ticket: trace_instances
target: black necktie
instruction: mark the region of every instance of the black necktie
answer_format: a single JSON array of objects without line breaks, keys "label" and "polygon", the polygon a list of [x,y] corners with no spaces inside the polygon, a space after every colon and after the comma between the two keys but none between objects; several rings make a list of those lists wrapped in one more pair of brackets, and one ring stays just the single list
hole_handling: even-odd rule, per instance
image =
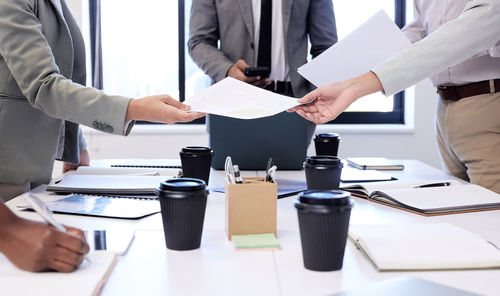
[{"label": "black necktie", "polygon": [[271,67],[271,62],[272,24],[272,0],[261,0],[261,8],[260,25],[259,42],[258,55],[257,66],[264,66]]}]

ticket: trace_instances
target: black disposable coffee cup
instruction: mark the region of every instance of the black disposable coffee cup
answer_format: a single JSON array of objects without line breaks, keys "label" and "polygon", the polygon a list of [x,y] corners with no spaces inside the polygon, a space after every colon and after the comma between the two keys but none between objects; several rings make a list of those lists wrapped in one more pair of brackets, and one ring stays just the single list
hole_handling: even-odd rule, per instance
[{"label": "black disposable coffee cup", "polygon": [[338,190],[322,191],[308,190],[299,194],[299,197],[295,203],[298,215],[300,233],[304,267],[307,269],[317,271],[331,271],[338,270],[342,268],[351,210],[354,203],[350,198],[350,193]]},{"label": "black disposable coffee cup", "polygon": [[208,191],[206,188],[206,184],[202,179],[186,178],[178,178],[176,179],[171,179],[161,182],[158,191],[158,195],[160,203],[166,245],[168,249],[177,250],[190,250],[200,248]]},{"label": "black disposable coffee cup", "polygon": [[320,134],[317,134],[314,139],[316,154],[317,155],[323,155],[338,156],[338,150],[341,137],[336,133],[324,133]]},{"label": "black disposable coffee cup", "polygon": [[341,173],[343,166],[341,161],[338,157],[323,155],[318,156],[313,156],[307,157],[303,165],[305,171],[307,187],[308,190],[334,190],[339,189]]},{"label": "black disposable coffee cup", "polygon": [[203,179],[208,186],[213,151],[208,147],[193,146],[183,147],[180,152],[180,156],[182,167],[182,176],[185,177]]}]

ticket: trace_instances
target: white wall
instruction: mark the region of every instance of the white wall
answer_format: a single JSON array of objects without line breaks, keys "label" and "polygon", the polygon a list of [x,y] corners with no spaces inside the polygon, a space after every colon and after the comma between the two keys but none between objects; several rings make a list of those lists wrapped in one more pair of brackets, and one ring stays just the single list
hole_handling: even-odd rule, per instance
[{"label": "white wall", "polygon": [[[342,140],[339,152],[340,156],[380,156],[392,158],[398,158],[417,159],[439,168],[439,162],[434,137],[434,117],[436,98],[435,91],[427,80],[416,85],[413,91],[408,92],[407,105],[415,105],[410,107],[408,119],[410,127],[404,128],[393,128],[382,125],[368,128],[336,125],[323,126],[318,128],[318,132],[337,132],[341,134]],[[203,127],[190,125],[156,126],[136,126],[130,135],[126,137],[104,134],[88,128],[83,129],[89,144],[88,148],[92,158],[135,158],[139,157],[150,158],[176,158],[181,147],[188,145],[208,145],[208,137]],[[81,0],[66,0],[78,19],[82,24],[82,15]],[[314,150],[311,144],[308,154],[313,156]]]}]

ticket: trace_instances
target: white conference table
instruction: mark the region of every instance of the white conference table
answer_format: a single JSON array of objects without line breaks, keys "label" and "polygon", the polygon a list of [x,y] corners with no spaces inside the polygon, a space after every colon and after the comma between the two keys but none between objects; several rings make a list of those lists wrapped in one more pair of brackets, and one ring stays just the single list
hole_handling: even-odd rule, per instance
[{"label": "white conference table", "polygon": [[[136,229],[136,235],[127,254],[120,257],[117,264],[102,291],[102,295],[196,295],[203,294],[226,295],[325,295],[367,286],[379,281],[406,276],[412,276],[484,295],[498,295],[500,291],[500,269],[479,270],[403,272],[379,272],[362,252],[349,241],[346,248],[343,267],[340,271],[328,272],[309,271],[303,267],[300,239],[296,210],[293,204],[297,196],[278,199],[278,227],[277,236],[281,245],[281,251],[236,252],[225,236],[225,207],[224,194],[211,192],[208,199],[201,248],[193,251],[173,251],[166,249],[160,213],[138,220],[127,220],[66,215],[57,215],[57,219],[66,224],[86,229]],[[491,211],[431,217],[426,217],[370,202],[366,200],[354,197],[355,204],[351,214],[350,224],[377,224],[450,223],[476,233],[500,247],[500,211]],[[405,171],[390,171],[389,173],[401,180],[439,180],[452,178],[439,170],[417,161],[405,160]],[[40,220],[35,213],[20,211],[15,207],[25,202],[18,196],[6,204],[20,216]],[[304,171],[277,171],[277,178],[304,179]],[[223,171],[211,171],[210,187],[223,186]],[[43,186],[33,189],[46,199],[59,198],[45,192]],[[244,171],[243,176],[260,176],[262,172]]]}]

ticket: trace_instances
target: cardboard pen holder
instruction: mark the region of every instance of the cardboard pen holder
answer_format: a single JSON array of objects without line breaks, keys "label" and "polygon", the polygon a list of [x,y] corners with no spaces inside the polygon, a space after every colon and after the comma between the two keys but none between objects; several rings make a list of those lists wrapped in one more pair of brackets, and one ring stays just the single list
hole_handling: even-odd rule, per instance
[{"label": "cardboard pen holder", "polygon": [[277,183],[265,182],[263,177],[256,177],[254,178],[244,178],[242,184],[230,184],[226,181],[225,189],[226,215],[225,229],[229,240],[231,240],[232,235],[259,234],[266,233],[274,233],[276,236],[277,222]]}]

